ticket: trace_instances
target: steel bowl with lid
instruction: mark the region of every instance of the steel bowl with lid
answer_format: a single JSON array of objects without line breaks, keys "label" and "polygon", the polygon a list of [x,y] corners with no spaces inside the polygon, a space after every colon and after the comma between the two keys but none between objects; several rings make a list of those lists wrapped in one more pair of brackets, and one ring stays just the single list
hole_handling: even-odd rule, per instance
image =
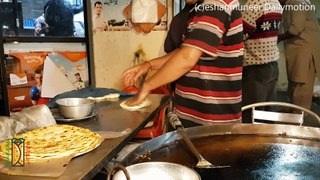
[{"label": "steel bowl with lid", "polygon": [[83,98],[65,98],[61,99],[59,99],[55,102],[59,105],[58,106],[59,111],[64,117],[69,118],[83,118],[89,116],[92,112],[92,111],[94,104],[94,100]]}]

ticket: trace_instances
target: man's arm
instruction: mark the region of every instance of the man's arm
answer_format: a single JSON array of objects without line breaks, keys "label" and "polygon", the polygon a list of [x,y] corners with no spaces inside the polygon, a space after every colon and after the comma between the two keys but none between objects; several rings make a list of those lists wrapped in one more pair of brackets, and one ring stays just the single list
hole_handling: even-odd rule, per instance
[{"label": "man's arm", "polygon": [[278,35],[278,43],[284,40],[290,39],[291,38],[295,36],[289,33],[291,32],[287,31],[285,33],[281,34]]},{"label": "man's arm", "polygon": [[144,87],[146,91],[149,91],[156,88],[161,86],[172,82],[176,80],[185,74],[192,69],[198,61],[202,54],[202,51],[196,48],[189,47],[187,46],[183,46],[183,47],[177,50],[175,50],[175,53],[170,57],[159,71],[147,81],[144,83]]},{"label": "man's arm", "polygon": [[161,57],[153,59],[154,60],[147,61],[147,63],[140,64],[131,68],[127,69],[122,75],[121,78],[125,87],[128,87],[134,85],[140,77],[144,75],[150,71],[148,70],[154,70],[159,69],[173,56],[177,53],[178,53],[178,50],[176,50]]},{"label": "man's arm", "polygon": [[77,14],[83,11],[83,5],[71,5],[71,9],[73,14]]},{"label": "man's arm", "polygon": [[162,58],[156,59],[152,62],[165,62],[161,69],[148,80],[144,83],[142,87],[136,96],[128,100],[126,104],[129,106],[134,106],[141,103],[144,99],[145,100],[151,91],[152,90],[163,85],[167,84],[176,80],[189,71],[197,62],[202,54],[202,51],[196,48],[185,46],[180,49],[176,49],[174,54],[172,54],[170,58],[165,61],[165,58],[161,59]]},{"label": "man's arm", "polygon": [[41,23],[39,19],[38,17],[35,22],[34,28],[35,26],[35,32],[36,34],[40,33],[41,29],[42,28]]},{"label": "man's arm", "polygon": [[178,49],[174,49],[176,50],[169,52],[171,53],[168,53],[163,56],[150,60],[149,62],[151,65],[150,69],[153,70],[157,70],[161,68],[167,61],[179,52],[179,47]]},{"label": "man's arm", "polygon": [[[291,23],[288,29],[288,33],[294,36],[299,36],[304,30],[308,12],[304,10],[301,10],[304,8],[302,8],[296,11],[291,10],[290,13],[290,21]],[[294,1],[293,5],[298,5],[296,6],[302,5],[300,6],[305,6],[305,4],[301,4],[300,2],[296,1]]]},{"label": "man's arm", "polygon": [[[292,38],[296,36],[299,36],[304,30],[304,28],[307,16],[307,11],[300,10],[296,11],[292,11],[294,10],[290,11],[290,21],[291,23],[288,29],[285,33],[281,34],[278,35],[278,42]],[[297,1],[293,1],[295,2],[291,5],[302,5],[303,7],[303,4],[301,4]]]}]

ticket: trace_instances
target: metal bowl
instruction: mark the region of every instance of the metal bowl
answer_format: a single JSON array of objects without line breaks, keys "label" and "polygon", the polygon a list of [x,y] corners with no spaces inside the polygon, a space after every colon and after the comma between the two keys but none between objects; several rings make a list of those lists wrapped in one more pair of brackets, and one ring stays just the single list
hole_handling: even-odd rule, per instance
[{"label": "metal bowl", "polygon": [[58,104],[58,108],[60,112],[64,117],[69,118],[83,118],[89,116],[92,112],[93,107],[94,103],[94,100],[92,100],[84,98],[62,98],[64,99],[59,99],[55,102]]},{"label": "metal bowl", "polygon": [[[199,174],[195,171],[192,169],[182,165],[173,163],[165,162],[147,162],[143,163],[140,163],[128,166],[126,169],[130,177],[130,179],[135,180],[167,180],[171,179],[178,180],[200,180],[201,178]],[[117,171],[113,177],[113,180],[125,180],[127,179],[124,172],[122,171]]]}]

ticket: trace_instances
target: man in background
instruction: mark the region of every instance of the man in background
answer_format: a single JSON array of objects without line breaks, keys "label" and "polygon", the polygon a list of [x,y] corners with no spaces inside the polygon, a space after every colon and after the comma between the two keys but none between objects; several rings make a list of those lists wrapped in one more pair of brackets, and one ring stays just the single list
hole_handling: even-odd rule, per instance
[{"label": "man in background", "polygon": [[103,14],[103,6],[101,2],[99,1],[98,1],[94,3],[94,9],[95,13],[93,17],[93,32],[106,31],[108,28],[107,21],[104,19]]},{"label": "man in background", "polygon": [[38,69],[36,69],[35,72],[35,76],[34,76],[36,83],[36,85],[31,87],[30,92],[31,101],[33,105],[37,105],[39,100],[41,96],[42,84],[42,70]]},{"label": "man in background", "polygon": [[74,76],[75,76],[76,80],[74,83],[74,86],[78,89],[86,88],[85,87],[85,85],[82,79],[81,78],[80,73],[77,72]]},{"label": "man in background", "polygon": [[[281,19],[282,8],[278,0],[247,0],[246,5],[249,7],[257,6],[257,9],[245,9],[242,13],[245,37],[244,46],[244,54],[242,86],[243,90],[243,106],[260,102],[275,101],[275,89],[279,74],[278,65],[278,61],[280,57],[277,44],[277,40]],[[243,111],[242,122],[247,123],[251,122],[251,111]]]},{"label": "man in background", "polygon": [[[288,87],[287,91],[291,103],[310,109],[311,108],[314,84],[316,73],[319,79],[320,77],[320,30],[318,21],[314,10],[312,10],[312,5],[309,0],[278,0],[284,6],[283,17],[283,22],[282,24],[285,32],[279,35],[279,42],[284,40],[284,51],[285,55],[288,80]],[[288,8],[293,6],[301,7],[293,10]],[[306,6],[310,6],[307,9]]]},{"label": "man in background", "polygon": [[65,0],[49,0],[44,7],[44,14],[45,20],[49,27],[47,28],[46,35],[49,36],[74,36],[74,21],[73,23],[74,14],[77,14],[83,11],[83,6],[81,5],[71,5],[69,1]]},{"label": "man in background", "polygon": [[194,8],[194,4],[190,4],[189,5],[190,1],[186,1],[185,7],[176,15],[172,18],[172,20],[170,24],[170,27],[165,40],[164,45],[164,50],[167,54],[168,53],[180,47],[187,32],[188,21],[192,16],[189,14],[192,12],[191,9]]},{"label": "man in background", "polygon": [[38,17],[35,21],[34,25],[35,29],[35,33],[34,31],[35,36],[43,36],[45,35],[45,31],[48,26],[46,22],[45,21],[44,14],[42,14],[42,15]]}]

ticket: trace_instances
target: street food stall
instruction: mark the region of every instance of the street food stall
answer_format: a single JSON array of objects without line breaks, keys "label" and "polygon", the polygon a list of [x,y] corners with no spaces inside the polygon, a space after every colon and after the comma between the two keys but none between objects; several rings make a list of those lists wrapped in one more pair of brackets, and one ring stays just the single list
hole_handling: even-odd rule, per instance
[{"label": "street food stall", "polygon": [[[169,98],[168,96],[158,95],[151,95],[149,99],[152,103],[148,106],[138,111],[128,111],[121,108],[119,104],[124,100],[116,101],[117,102],[104,101],[97,103],[96,110],[98,112],[96,116],[91,118],[75,122],[63,123],[66,124],[88,129],[95,132],[103,131],[106,136],[105,140],[95,149],[87,153],[72,159],[61,176],[54,178],[57,179],[90,179],[93,177],[114,158],[117,153],[132,140],[135,136],[159,111],[167,102]],[[36,177],[29,174],[25,176],[19,175],[12,175],[0,173],[0,179],[46,179],[46,177]],[[48,177],[48,179],[53,179],[53,177]]]},{"label": "street food stall", "polygon": [[[147,97],[149,101],[146,106],[133,111],[123,103],[129,96],[122,96],[118,99],[110,100],[93,93],[96,97],[90,97],[82,93],[81,89],[106,87],[124,91],[128,88],[134,88],[135,92],[128,93],[144,92],[143,84],[147,86],[149,75],[160,68],[153,68],[150,60],[164,55],[163,42],[167,38],[172,17],[182,10],[182,0],[169,1],[165,0],[132,1],[114,0],[97,1],[71,0],[58,1],[78,7],[79,12],[75,14],[62,15],[63,19],[69,19],[67,27],[62,26],[63,21],[48,15],[48,10],[56,13],[71,12],[68,5],[68,11],[63,10],[55,11],[55,5],[43,0],[0,2],[0,17],[9,17],[0,19],[0,115],[6,115],[14,126],[10,127],[0,118],[0,134],[11,128],[19,131],[18,121],[11,116],[43,101],[57,102],[55,97],[62,93],[70,92],[94,102],[89,114],[83,109],[77,113],[86,113],[80,119],[63,113],[61,109],[50,109],[51,121],[48,125],[41,124],[41,128],[33,128],[30,124],[35,122],[26,123],[27,129],[16,134],[9,134],[5,141],[0,142],[0,180],[31,180],[56,179],[60,180],[81,179],[105,178],[118,175],[114,168],[120,168],[126,173],[135,167],[143,171],[151,172],[152,179],[187,179],[184,175],[196,173],[193,179],[261,179],[320,179],[320,128],[272,124],[241,124],[241,111],[236,113],[237,118],[232,117],[237,124],[207,124],[203,126],[177,129],[145,142],[128,154],[119,162],[113,161],[121,150],[130,143],[147,124],[164,111],[170,100],[169,96],[152,94]],[[187,28],[196,33],[213,36],[225,36],[218,47],[218,54],[223,55],[223,62],[229,59],[228,66],[215,67],[211,62],[216,62],[216,47],[211,46],[210,38],[202,37],[200,42],[214,51],[202,57],[197,70],[181,73],[186,75],[187,79],[171,77],[175,69],[168,71],[169,78],[185,81],[183,87],[177,83],[178,90],[175,97],[180,96],[182,104],[188,104],[199,109],[197,114],[207,114],[209,118],[201,118],[210,122],[215,115],[217,121],[229,121],[220,117],[231,115],[229,107],[218,107],[222,104],[241,106],[242,97],[242,45],[243,33],[242,20],[239,12],[230,14],[239,15],[233,24],[228,13],[228,18],[223,18],[231,24],[220,22],[221,28],[211,23],[200,24],[204,29],[197,27],[190,19],[184,18],[191,22],[178,39],[188,39]],[[121,80],[126,69],[139,64],[148,66],[148,72],[128,87],[124,87]],[[263,22],[259,31],[266,31],[266,35],[280,27],[280,14],[275,22]],[[288,84],[284,64],[284,55],[280,49],[282,55],[279,61],[280,73],[278,85],[283,86]],[[153,170],[160,170],[157,165],[167,165],[164,172],[177,178],[161,178]],[[200,120],[192,108],[188,113],[181,111],[180,117],[184,116],[195,121]],[[235,94],[227,96],[230,91],[223,83],[231,81],[237,85],[231,87]],[[217,89],[195,86],[198,79],[202,79],[201,85],[211,84]],[[198,166],[199,162],[205,159],[212,165]],[[216,109],[203,108],[205,105],[214,104]],[[262,51],[270,54],[269,44]],[[180,56],[173,56],[166,62],[170,62]],[[45,18],[54,20],[54,22],[45,22]],[[35,141],[28,142],[28,137],[32,137]],[[203,8],[202,4],[192,9]],[[277,41],[271,40],[276,48]],[[215,17],[212,22],[221,21]],[[190,54],[182,57],[196,57]],[[278,33],[272,32],[275,39]],[[224,114],[214,115],[225,110]],[[196,61],[186,60],[180,62],[189,62]],[[76,153],[69,151],[79,149]],[[177,168],[183,171],[178,174]],[[18,117],[25,120],[26,116]],[[226,15],[226,12],[216,14]],[[223,32],[227,26],[228,32]],[[179,28],[170,28],[174,31]],[[220,71],[215,73],[212,69]],[[256,44],[252,43],[256,50]]]}]

